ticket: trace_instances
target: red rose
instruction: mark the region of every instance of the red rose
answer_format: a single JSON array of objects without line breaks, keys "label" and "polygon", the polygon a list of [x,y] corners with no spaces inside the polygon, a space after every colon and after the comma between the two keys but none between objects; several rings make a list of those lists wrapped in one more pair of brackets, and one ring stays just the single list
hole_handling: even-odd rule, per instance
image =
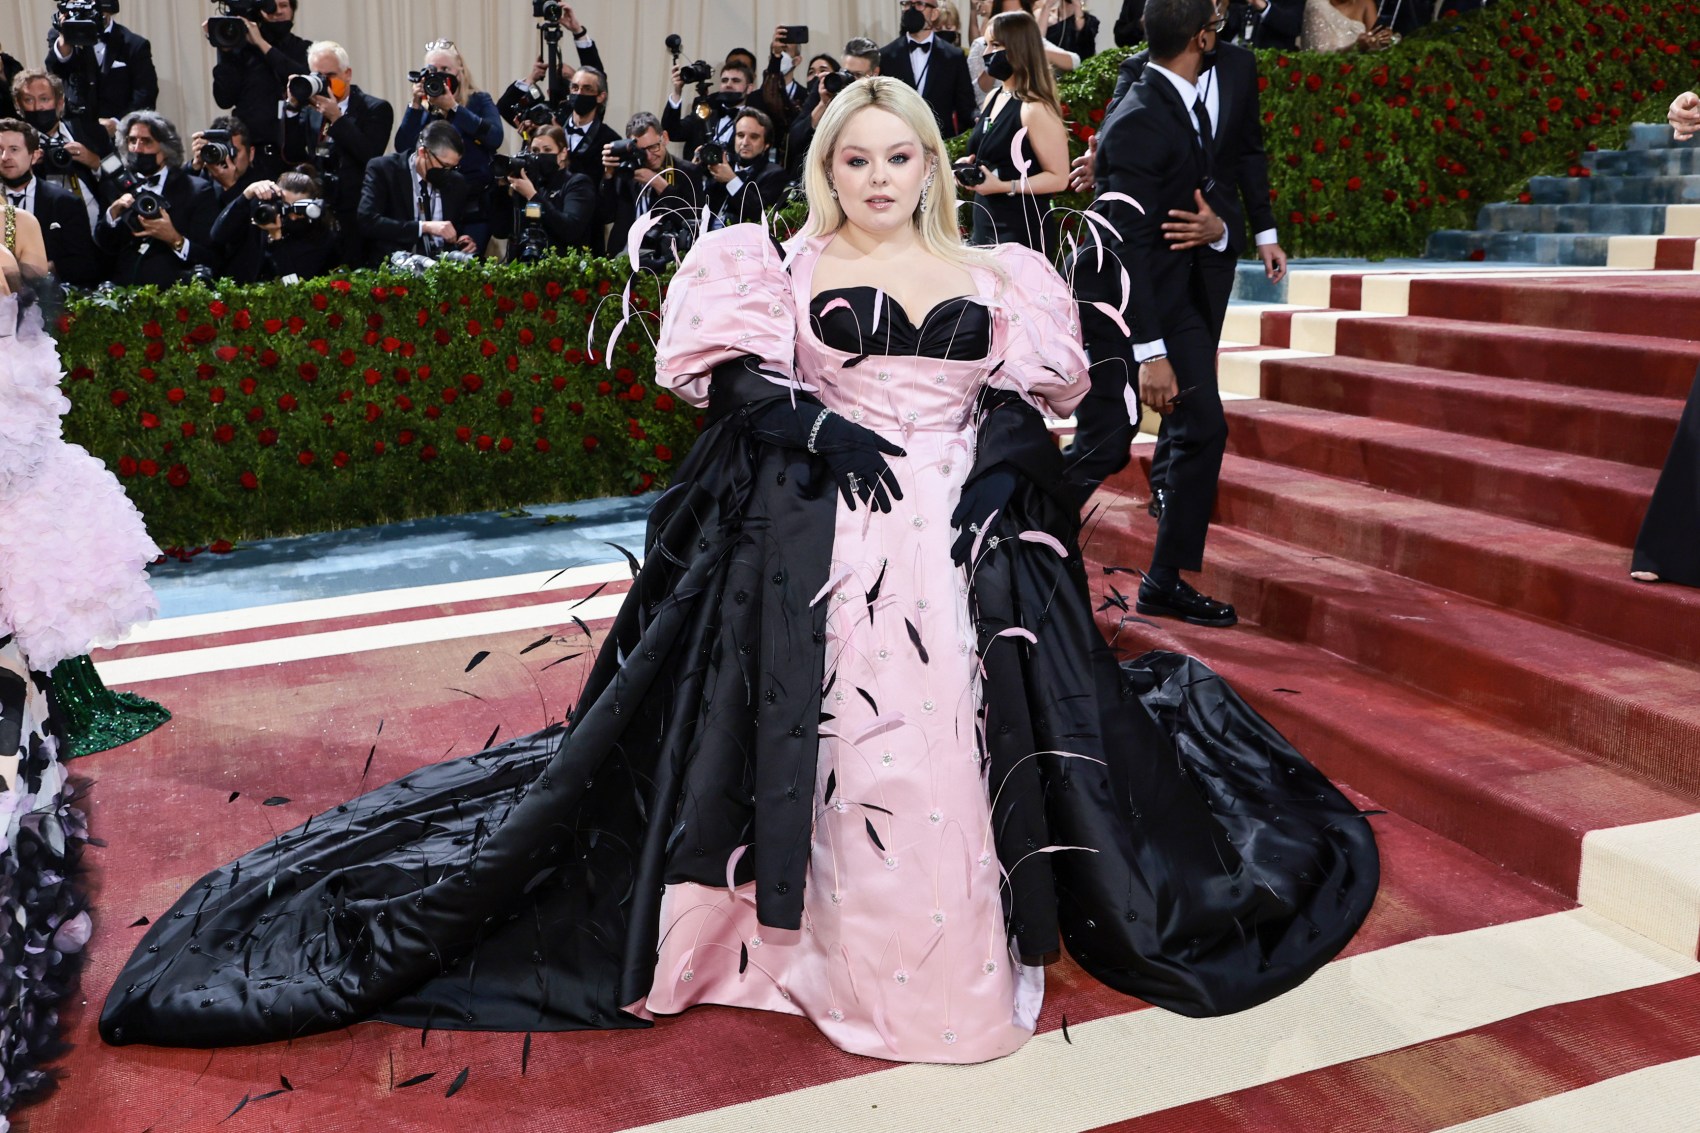
[{"label": "red rose", "polygon": [[382,378],[380,373],[376,369],[368,368],[363,373],[363,377],[366,385],[371,386],[375,386],[381,382]]},{"label": "red rose", "polygon": [[273,350],[267,347],[260,355],[258,360],[263,367],[271,368],[276,366],[281,357]]},{"label": "red rose", "polygon": [[535,332],[528,328],[522,328],[518,334],[518,340],[521,345],[532,345],[535,341],[536,337]]},{"label": "red rose", "polygon": [[216,368],[211,365],[206,363],[198,364],[195,372],[198,380],[205,381],[210,381],[216,376],[217,372]]},{"label": "red rose", "polygon": [[483,387],[483,380],[480,375],[473,373],[469,373],[463,376],[461,383],[464,389],[469,393],[477,393]]},{"label": "red rose", "polygon": [[172,464],[168,470],[166,476],[168,484],[174,488],[182,488],[188,484],[191,478],[188,470],[183,464]]},{"label": "red rose", "polygon": [[1309,186],[1313,192],[1320,192],[1324,190],[1325,186],[1324,182],[1317,178],[1312,177],[1309,181]]},{"label": "red rose", "polygon": [[246,490],[253,491],[258,489],[259,485],[257,478],[251,471],[245,471],[240,475],[239,480],[242,487]]},{"label": "red rose", "polygon": [[531,415],[533,424],[541,424],[545,416],[545,411],[543,407],[539,406],[534,406]]},{"label": "red rose", "polygon": [[582,288],[577,288],[572,293],[572,297],[575,302],[581,305],[588,303],[588,292]]},{"label": "red rose", "polygon": [[327,317],[326,321],[328,326],[333,329],[339,329],[345,324],[345,317],[339,312],[332,311]]},{"label": "red rose", "polygon": [[654,403],[654,407],[659,411],[666,412],[672,411],[675,407],[675,401],[669,394],[663,393],[657,396]]},{"label": "red rose", "polygon": [[237,312],[233,320],[233,325],[240,330],[249,330],[252,324],[252,317],[250,311],[245,308]]},{"label": "red rose", "polygon": [[239,387],[244,395],[251,395],[255,392],[257,385],[254,379],[246,377],[240,380]]},{"label": "red rose", "polygon": [[546,453],[550,451],[551,447],[550,442],[545,438],[539,438],[534,441],[534,448],[540,453]]},{"label": "red rose", "polygon": [[145,429],[155,429],[159,427],[160,423],[160,418],[156,415],[150,412],[143,411],[140,415],[140,424]]},{"label": "red rose", "polygon": [[150,477],[156,476],[159,470],[158,463],[151,459],[144,459],[139,462],[138,468],[141,474]]},{"label": "red rose", "polygon": [[316,460],[316,456],[311,450],[305,450],[298,453],[297,461],[303,467],[310,467]]},{"label": "red rose", "polygon": [[381,439],[373,442],[373,452],[378,455],[383,455],[386,450],[386,444]]},{"label": "red rose", "polygon": [[552,379],[551,384],[552,388],[558,392],[564,390],[567,384],[566,378],[561,376],[557,376]]},{"label": "red rose", "polygon": [[351,289],[351,284],[346,279],[340,279],[333,281],[330,285],[331,289],[343,294],[347,294]]},{"label": "red rose", "polygon": [[470,427],[464,426],[458,426],[455,432],[456,438],[459,442],[464,443],[470,442],[472,435]]},{"label": "red rose", "polygon": [[357,357],[355,351],[346,348],[339,353],[338,358],[339,363],[346,367],[350,367],[355,364]]},{"label": "red rose", "polygon": [[459,391],[454,387],[448,387],[441,391],[441,400],[446,404],[451,404],[459,397]]},{"label": "red rose", "polygon": [[494,446],[494,439],[488,435],[481,435],[477,438],[476,445],[479,451],[486,452],[490,451]]},{"label": "red rose", "polygon": [[235,431],[232,425],[226,424],[222,424],[217,427],[213,435],[215,441],[223,446],[229,444],[235,439]]},{"label": "red rose", "polygon": [[593,452],[598,448],[599,444],[598,438],[592,435],[583,438],[583,448],[588,452]]},{"label": "red rose", "polygon": [[497,445],[498,451],[505,453],[509,452],[514,448],[514,443],[511,438],[504,436],[499,441]]},{"label": "red rose", "polygon": [[471,319],[465,324],[466,334],[470,337],[478,337],[482,335],[483,331],[482,324],[476,319]]},{"label": "red rose", "polygon": [[403,411],[411,410],[414,404],[412,400],[409,396],[403,394],[397,396],[394,402],[396,408]]},{"label": "red rose", "polygon": [[1383,190],[1382,196],[1384,201],[1388,203],[1394,203],[1398,198],[1398,193],[1394,190],[1390,188]]},{"label": "red rose", "polygon": [[440,346],[447,346],[451,340],[451,335],[445,330],[440,328],[434,332],[433,337],[434,342]]},{"label": "red rose", "polygon": [[278,398],[277,404],[280,409],[287,412],[293,411],[298,408],[298,404],[297,400],[293,395],[285,394]]},{"label": "red rose", "polygon": [[130,395],[125,391],[120,389],[116,389],[111,392],[110,397],[111,404],[115,407],[120,407],[130,399]]},{"label": "red rose", "polygon": [[584,353],[576,348],[566,350],[563,354],[563,360],[569,364],[574,365],[578,365],[583,363],[585,359]]},{"label": "red rose", "polygon": [[346,467],[350,460],[349,453],[342,451],[338,451],[333,458],[333,465],[337,468],[341,468]]},{"label": "red rose", "polygon": [[606,381],[600,381],[597,387],[599,395],[608,395],[612,390],[612,386],[610,382]]},{"label": "red rose", "polygon": [[480,345],[480,353],[486,358],[494,356],[498,352],[498,348],[494,343],[485,338]]},{"label": "red rose", "polygon": [[107,352],[110,357],[115,360],[122,359],[127,354],[127,348],[121,343],[113,343],[107,348]]},{"label": "red rose", "polygon": [[673,456],[672,450],[666,444],[657,444],[654,449],[655,456],[659,459],[665,462],[671,460]]},{"label": "red rose", "polygon": [[568,407],[571,412],[582,415],[584,411],[582,403],[574,401],[569,403]]},{"label": "red rose", "polygon": [[194,437],[197,433],[197,425],[193,422],[184,422],[180,424],[181,435],[186,439]]},{"label": "red rose", "polygon": [[646,432],[638,422],[634,419],[628,419],[628,430],[629,434],[633,439],[642,440],[646,439]]},{"label": "red rose", "polygon": [[231,553],[234,549],[234,544],[227,540],[220,539],[214,541],[208,545],[208,551],[215,554],[226,554]]},{"label": "red rose", "polygon": [[328,306],[328,299],[323,293],[315,293],[312,297],[311,304],[316,311],[325,311]]},{"label": "red rose", "polygon": [[314,364],[310,362],[303,362],[298,368],[298,373],[302,380],[310,383],[315,381],[319,375],[318,367]]},{"label": "red rose", "polygon": [[438,456],[438,451],[434,446],[427,444],[422,447],[418,456],[422,462],[426,462],[434,460]]},{"label": "red rose", "polygon": [[161,338],[163,334],[163,329],[157,321],[151,320],[144,325],[142,333],[144,337],[154,339]]},{"label": "red rose", "polygon": [[382,410],[376,403],[368,401],[365,406],[365,419],[368,424],[376,422],[382,415]]},{"label": "red rose", "polygon": [[402,345],[400,340],[392,336],[386,336],[382,339],[381,348],[387,353],[395,353]]},{"label": "red rose", "polygon": [[268,427],[260,431],[256,438],[258,444],[263,447],[270,447],[274,445],[278,439],[278,433],[276,429]]},{"label": "red rose", "polygon": [[403,430],[398,434],[397,439],[398,444],[405,446],[412,444],[415,438],[414,432],[410,430]]},{"label": "red rose", "polygon": [[221,300],[215,300],[209,304],[208,310],[214,319],[223,319],[228,313],[228,306]]},{"label": "red rose", "polygon": [[127,455],[119,457],[118,470],[121,477],[129,478],[135,476],[138,470],[138,465],[135,459]]},{"label": "red rose", "polygon": [[535,310],[538,305],[538,297],[534,292],[526,291],[521,295],[521,305],[527,310]]},{"label": "red rose", "polygon": [[1318,92],[1321,88],[1323,84],[1320,76],[1316,74],[1306,75],[1305,84],[1307,90],[1312,93]]},{"label": "red rose", "polygon": [[508,390],[503,390],[498,393],[496,400],[499,406],[505,408],[512,405],[514,398],[512,391]]},{"label": "red rose", "polygon": [[151,362],[157,363],[163,359],[165,355],[165,349],[162,342],[155,341],[147,343],[144,349],[144,356]]},{"label": "red rose", "polygon": [[215,353],[220,362],[228,364],[234,361],[239,355],[237,348],[230,346],[225,346],[217,349]]},{"label": "red rose", "polygon": [[550,280],[545,286],[545,293],[549,299],[557,299],[562,294],[563,289],[557,281]]},{"label": "red rose", "polygon": [[281,332],[284,325],[283,321],[275,317],[264,320],[263,326],[264,330],[267,335],[275,335]]},{"label": "red rose", "polygon": [[440,418],[442,410],[438,405],[430,405],[425,408],[424,414],[428,419],[435,420]]}]

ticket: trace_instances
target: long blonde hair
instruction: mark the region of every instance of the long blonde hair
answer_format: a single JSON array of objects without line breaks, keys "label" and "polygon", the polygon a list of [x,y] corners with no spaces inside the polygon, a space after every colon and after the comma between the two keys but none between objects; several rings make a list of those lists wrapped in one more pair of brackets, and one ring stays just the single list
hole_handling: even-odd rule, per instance
[{"label": "long blonde hair", "polygon": [[932,162],[932,188],[926,192],[913,220],[927,252],[959,266],[990,268],[1004,281],[1008,277],[991,253],[964,244],[957,218],[958,199],[949,155],[931,108],[913,88],[895,78],[872,76],[851,83],[833,98],[814,135],[805,162],[804,182],[809,211],[801,235],[806,239],[834,234],[848,219],[832,193],[829,172],[840,136],[850,120],[864,109],[875,108],[894,114],[913,130]]},{"label": "long blonde hair", "polygon": [[426,44],[422,63],[428,67],[430,55],[440,52],[454,55],[460,70],[455,96],[458,104],[467,105],[470,95],[478,89],[464,55],[454,41],[444,38],[439,38]]}]

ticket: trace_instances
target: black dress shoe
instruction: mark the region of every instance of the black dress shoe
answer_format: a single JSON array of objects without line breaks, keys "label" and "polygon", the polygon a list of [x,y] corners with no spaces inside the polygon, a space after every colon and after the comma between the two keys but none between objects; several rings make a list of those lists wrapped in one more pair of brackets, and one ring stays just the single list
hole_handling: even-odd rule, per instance
[{"label": "black dress shoe", "polygon": [[1218,601],[1201,594],[1183,580],[1178,579],[1172,584],[1163,587],[1146,578],[1139,587],[1136,603],[1138,613],[1152,616],[1176,618],[1195,625],[1214,627],[1228,627],[1237,624],[1237,613],[1232,605]]},{"label": "black dress shoe", "polygon": [[1150,516],[1161,521],[1169,501],[1169,490],[1163,486],[1153,486],[1151,497],[1147,509]]}]

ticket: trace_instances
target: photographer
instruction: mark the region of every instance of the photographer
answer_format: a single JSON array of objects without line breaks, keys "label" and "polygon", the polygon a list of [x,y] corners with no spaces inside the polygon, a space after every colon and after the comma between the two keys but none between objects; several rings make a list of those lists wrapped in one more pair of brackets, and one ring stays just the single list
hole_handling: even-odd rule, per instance
[{"label": "photographer", "polygon": [[720,71],[719,90],[706,97],[712,114],[707,120],[693,112],[687,115],[683,113],[683,92],[686,81],[696,81],[698,64],[672,67],[672,94],[659,122],[671,140],[681,143],[684,154],[692,154],[705,142],[714,142],[727,147],[732,145],[732,115],[743,106],[755,83],[755,70],[740,59],[727,62]]},{"label": "photographer", "polygon": [[426,45],[421,71],[412,73],[412,102],[401,118],[394,141],[398,154],[415,150],[423,128],[431,121],[443,121],[459,134],[464,155],[459,174],[472,192],[461,232],[472,236],[479,255],[491,234],[486,205],[493,182],[491,159],[503,144],[504,132],[501,116],[490,94],[477,89],[462,54],[452,41],[440,38]]},{"label": "photographer", "polygon": [[351,265],[365,263],[364,243],[357,217],[367,165],[385,151],[394,126],[394,112],[391,103],[362,91],[353,81],[353,71],[346,49],[333,41],[320,41],[309,46],[307,75],[290,77],[283,123],[283,157],[294,166],[310,162],[319,172],[322,191],[335,216],[340,263]]},{"label": "photographer", "polygon": [[226,7],[244,24],[246,39],[226,47],[215,41],[218,51],[213,73],[214,104],[230,111],[253,129],[256,171],[263,177],[274,177],[282,169],[280,97],[290,76],[307,70],[309,42],[291,31],[298,8],[297,0],[225,0]]},{"label": "photographer", "polygon": [[610,144],[604,150],[599,221],[612,223],[606,244],[606,254],[613,256],[625,253],[629,231],[638,218],[656,210],[672,214],[651,231],[649,245],[657,250],[654,262],[671,262],[670,242],[680,241],[679,255],[688,248],[695,232],[695,215],[703,204],[699,190],[702,172],[690,162],[675,162],[668,150],[670,140],[659,119],[650,112],[637,112],[627,123],[624,139]]},{"label": "photographer", "polygon": [[768,153],[773,127],[772,120],[760,110],[745,107],[734,118],[734,147],[726,152],[712,142],[699,148],[696,161],[707,173],[707,203],[722,225],[746,222],[764,223],[764,211],[781,204],[788,179],[784,166],[769,160]]},{"label": "photographer", "polygon": [[254,263],[243,272],[247,282],[291,278],[306,279],[324,275],[336,265],[338,249],[335,221],[321,195],[321,186],[310,165],[284,173],[277,181],[254,181],[220,214],[211,234],[216,243],[247,244],[246,233],[255,234]]},{"label": "photographer", "polygon": [[0,117],[11,118],[17,116],[11,89],[14,79],[24,70],[21,61],[7,53],[0,46]]},{"label": "photographer", "polygon": [[98,223],[101,209],[100,170],[102,160],[113,152],[112,138],[97,124],[81,120],[67,122],[63,117],[65,106],[63,81],[44,70],[26,70],[17,74],[12,87],[13,99],[21,119],[35,128],[40,137],[42,157],[36,171],[40,180],[57,185],[69,192],[85,211],[91,232]]},{"label": "photographer", "polygon": [[[880,47],[874,40],[864,37],[854,37],[846,43],[842,70],[830,56],[821,55],[810,61],[810,86],[805,98],[803,111],[790,123],[787,165],[793,178],[800,177],[804,161],[816,128],[835,94],[851,81],[879,74]],[[824,60],[830,67],[817,67]]]},{"label": "photographer", "polygon": [[[115,120],[137,110],[154,108],[158,99],[159,83],[149,41],[114,20],[118,7],[116,0],[89,0],[76,8],[62,0],[47,39],[46,69],[64,81],[70,89],[70,100],[77,117],[86,117],[92,126],[102,119]],[[79,46],[68,41],[59,28],[68,11],[74,11],[82,23],[92,16],[99,20],[100,30],[94,44]]]},{"label": "photographer", "polygon": [[367,263],[381,262],[396,252],[418,252],[432,257],[450,249],[471,253],[477,250],[471,237],[465,234],[471,191],[467,181],[457,170],[464,160],[466,145],[460,133],[446,121],[426,122],[413,149],[379,157],[368,164],[357,219],[366,234]]},{"label": "photographer", "polygon": [[[578,61],[576,69],[562,60],[559,65],[559,74],[564,83],[570,84],[578,70],[591,69],[604,77],[607,72],[595,42],[582,22],[577,17],[570,5],[560,4],[558,24],[571,34]],[[544,84],[548,76],[548,66],[541,51],[528,78],[533,85]],[[559,120],[565,120],[571,96],[569,92],[568,98],[553,107]],[[540,33],[547,35],[548,21],[539,26]],[[553,37],[558,41],[558,31]],[[602,84],[606,89],[605,77]],[[549,97],[555,97],[552,90]]]},{"label": "photographer", "polygon": [[606,78],[601,70],[587,65],[574,72],[570,79],[567,112],[560,121],[565,135],[568,167],[574,172],[585,175],[594,187],[602,177],[602,153],[608,143],[619,140],[620,135],[603,120],[608,96]]},{"label": "photographer", "polygon": [[504,182],[509,190],[510,207],[500,210],[493,220],[496,236],[509,239],[506,260],[537,260],[550,248],[563,250],[571,248],[600,251],[600,227],[596,224],[599,205],[597,184],[584,175],[571,171],[566,164],[566,135],[560,126],[547,126],[531,138],[528,150],[513,158],[498,157],[498,172],[504,164],[510,171]]},{"label": "photographer", "polygon": [[152,111],[137,111],[119,121],[120,167],[111,177],[120,195],[102,215],[94,236],[99,247],[114,259],[112,281],[121,286],[148,284],[164,287],[185,280],[197,266],[210,266],[212,257],[210,232],[215,213],[213,189],[181,168],[184,155],[180,134],[168,120]]},{"label": "photographer", "polygon": [[243,200],[245,190],[262,179],[252,167],[253,154],[252,141],[247,126],[233,116],[222,116],[213,121],[209,129],[191,135],[190,167],[213,186],[215,196],[210,265],[219,276],[243,283],[256,281],[263,240],[251,225],[221,226],[219,221],[227,211]]},{"label": "photographer", "polygon": [[5,191],[0,203],[31,213],[39,223],[51,269],[62,283],[92,289],[105,279],[106,262],[95,247],[88,217],[81,204],[60,186],[45,182],[35,175],[35,165],[42,157],[40,136],[30,124],[14,118],[0,118],[0,187]]}]

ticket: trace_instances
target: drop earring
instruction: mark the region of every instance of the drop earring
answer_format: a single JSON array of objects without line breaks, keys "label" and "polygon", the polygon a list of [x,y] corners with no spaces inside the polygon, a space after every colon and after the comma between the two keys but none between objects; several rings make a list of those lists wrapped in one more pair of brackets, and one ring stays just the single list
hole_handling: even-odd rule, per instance
[{"label": "drop earring", "polygon": [[919,214],[924,214],[930,198],[930,194],[936,173],[930,171],[923,185],[917,212]]},{"label": "drop earring", "polygon": [[839,199],[839,195],[835,185],[829,177],[828,181],[829,195],[835,200]]}]

